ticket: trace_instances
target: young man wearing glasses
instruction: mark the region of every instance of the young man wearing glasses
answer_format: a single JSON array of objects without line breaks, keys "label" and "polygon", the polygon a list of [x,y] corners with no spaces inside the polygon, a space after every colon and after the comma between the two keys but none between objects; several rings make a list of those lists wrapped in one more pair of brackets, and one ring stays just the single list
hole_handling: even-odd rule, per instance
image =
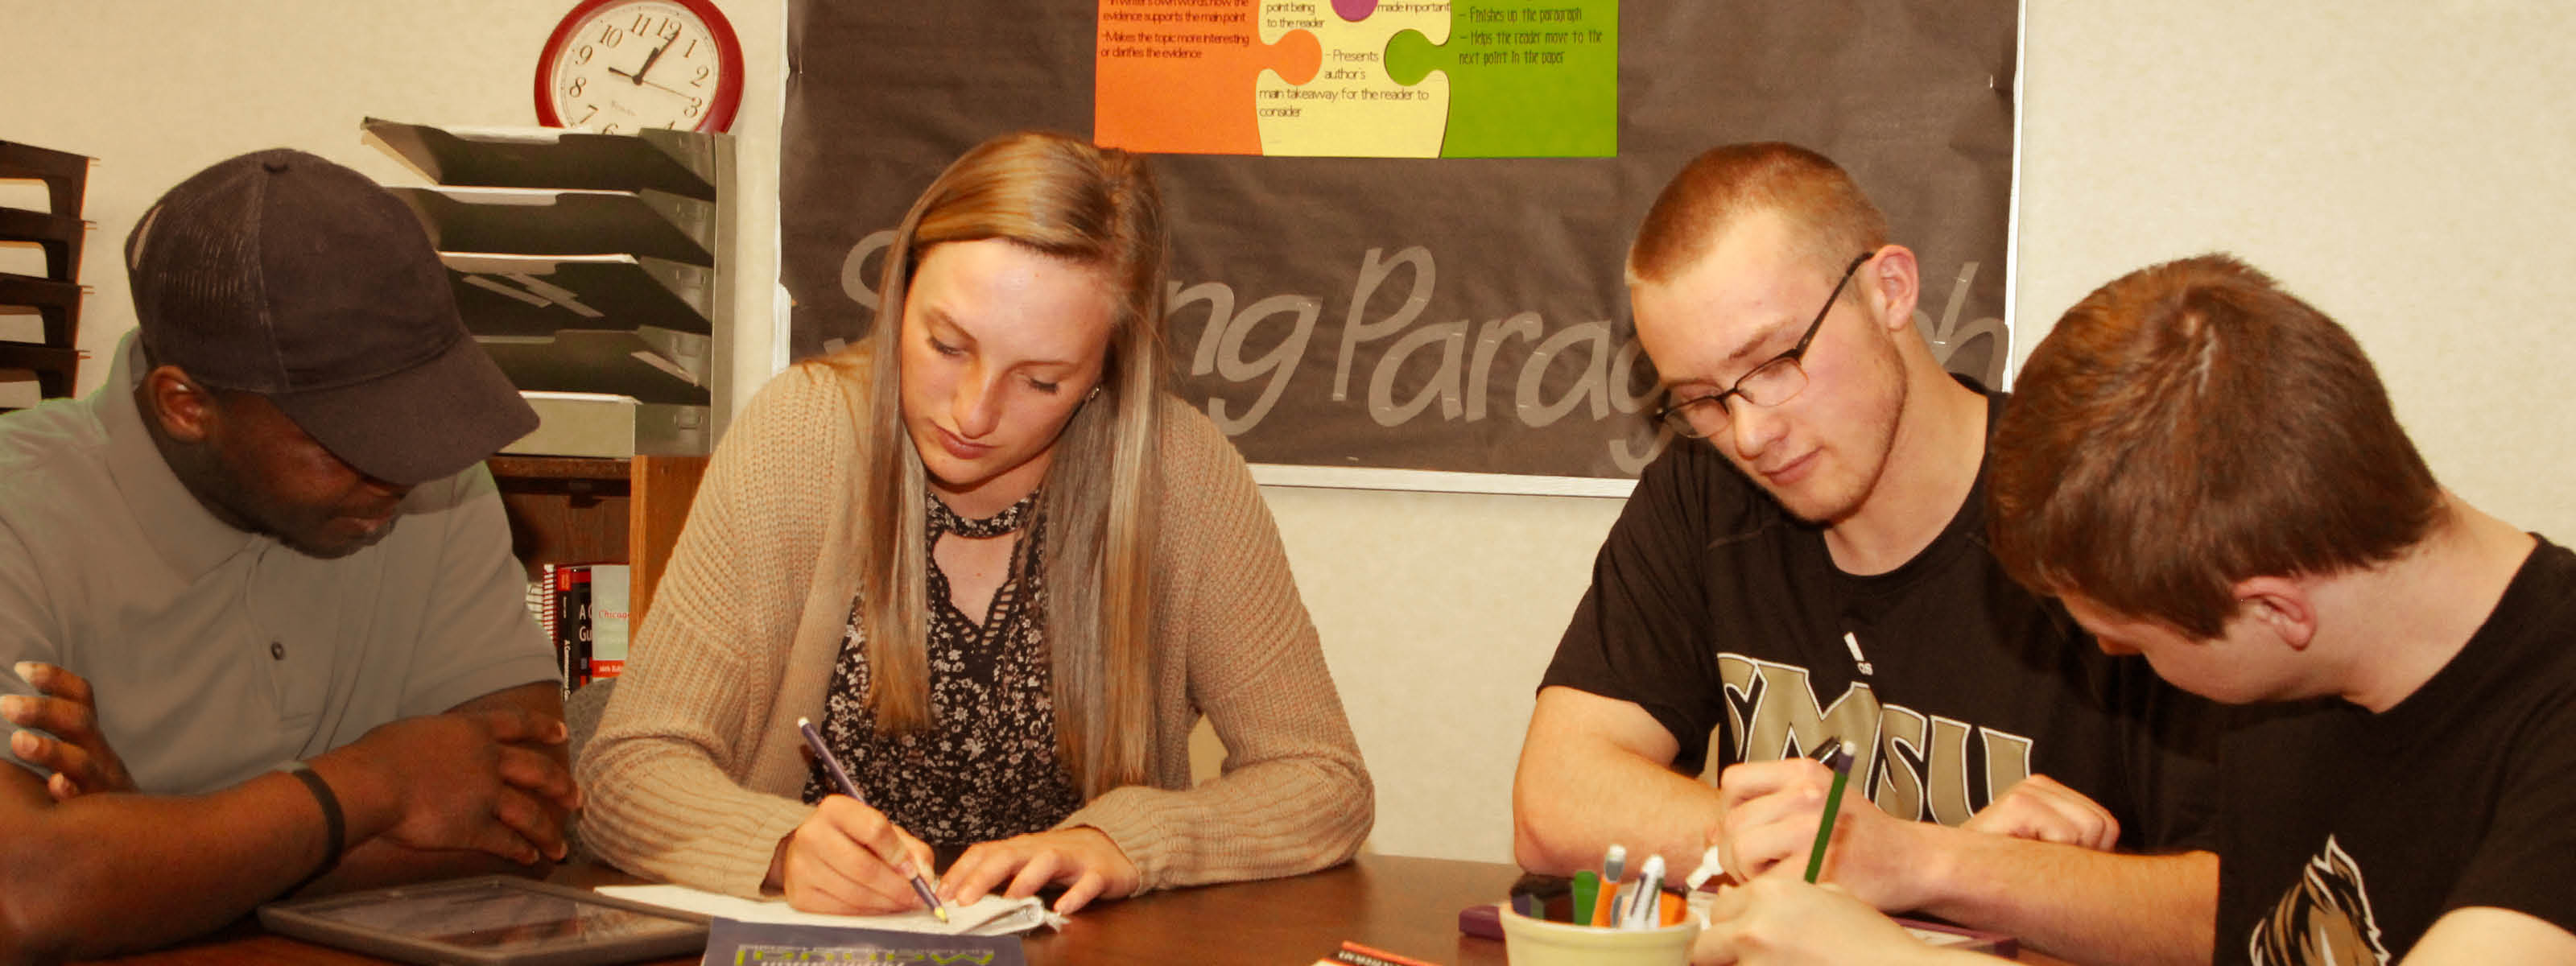
[{"label": "young man wearing glasses", "polygon": [[2194,848],[2206,807],[2205,715],[2139,662],[2100,655],[2056,609],[2012,585],[1984,547],[1980,484],[1987,433],[2006,401],[1944,371],[1912,324],[1919,279],[1912,252],[1887,242],[1884,219],[1843,170],[1818,154],[1783,144],[1717,148],[1693,161],[1654,202],[1629,253],[1628,274],[1639,338],[1669,391],[1661,419],[1686,438],[1648,468],[1597,559],[1594,577],[1543,681],[1514,787],[1516,855],[1531,870],[1562,872],[1595,865],[1610,842],[1691,862],[1714,844],[1735,878],[1802,874],[1831,775],[1805,755],[1838,740],[1859,752],[1821,877],[1882,909],[1928,912],[2082,961],[2201,962],[2209,935],[2141,927],[2209,919],[2217,862]]}]

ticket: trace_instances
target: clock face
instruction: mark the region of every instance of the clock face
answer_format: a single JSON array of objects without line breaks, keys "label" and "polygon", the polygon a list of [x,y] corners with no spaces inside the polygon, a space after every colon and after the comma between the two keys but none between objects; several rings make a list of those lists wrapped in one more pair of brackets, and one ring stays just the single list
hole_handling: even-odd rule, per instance
[{"label": "clock face", "polygon": [[603,133],[631,133],[647,127],[718,132],[729,127],[743,87],[740,45],[722,15],[703,0],[591,0],[576,8],[557,28],[539,65],[537,100],[541,123]]}]

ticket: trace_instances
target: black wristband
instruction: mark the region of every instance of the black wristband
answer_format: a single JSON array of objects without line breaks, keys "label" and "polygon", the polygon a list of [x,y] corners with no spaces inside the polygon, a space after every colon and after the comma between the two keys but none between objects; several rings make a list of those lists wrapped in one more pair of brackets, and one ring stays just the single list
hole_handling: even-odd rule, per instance
[{"label": "black wristband", "polygon": [[339,801],[327,782],[306,763],[299,760],[279,765],[275,770],[285,773],[301,781],[313,796],[324,817],[326,834],[326,856],[319,867],[287,891],[286,895],[293,895],[333,869],[346,846],[345,818]]}]

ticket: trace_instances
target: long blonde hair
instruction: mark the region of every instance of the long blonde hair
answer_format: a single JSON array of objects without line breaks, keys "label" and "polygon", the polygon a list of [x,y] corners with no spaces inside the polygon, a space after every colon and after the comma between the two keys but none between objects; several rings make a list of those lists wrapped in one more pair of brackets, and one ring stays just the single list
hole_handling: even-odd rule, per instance
[{"label": "long blonde hair", "polygon": [[1058,437],[1038,510],[1045,529],[1039,561],[1046,600],[1044,619],[1060,758],[1085,798],[1144,780],[1152,737],[1151,548],[1157,477],[1158,406],[1168,364],[1162,332],[1166,242],[1158,191],[1141,157],[1053,133],[1021,132],[987,140],[953,162],[915,202],[887,250],[874,329],[856,349],[827,361],[840,369],[869,368],[866,397],[851,400],[861,419],[859,503],[868,539],[861,548],[859,627],[872,677],[868,700],[880,729],[903,732],[928,726],[926,472],[900,417],[900,340],[908,286],[923,254],[938,244],[998,238],[1102,271],[1117,302],[1098,396],[1078,408]]}]

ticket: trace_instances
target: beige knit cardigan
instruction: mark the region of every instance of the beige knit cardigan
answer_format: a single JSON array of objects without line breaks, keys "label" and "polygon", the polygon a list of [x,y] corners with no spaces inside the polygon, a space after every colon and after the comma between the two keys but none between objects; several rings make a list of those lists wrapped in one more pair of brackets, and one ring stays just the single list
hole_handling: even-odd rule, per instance
[{"label": "beige knit cardigan", "polygon": [[[756,896],[778,843],[813,810],[798,798],[808,775],[795,720],[819,719],[858,581],[856,552],[868,522],[857,513],[855,399],[866,398],[860,381],[826,367],[805,364],[777,376],[740,414],[719,445],[601,724],[575,766],[586,799],[580,838],[597,856],[635,874],[741,896]],[[1148,786],[1120,787],[1087,802],[1059,826],[1092,826],[1105,833],[1141,871],[1140,890],[1303,873],[1343,862],[1355,853],[1373,823],[1373,790],[1270,516],[1241,456],[1205,416],[1167,396],[1160,447],[1162,503],[1154,553],[1156,651]],[[1202,712],[1228,749],[1222,775],[1191,787],[1188,736]]]}]

